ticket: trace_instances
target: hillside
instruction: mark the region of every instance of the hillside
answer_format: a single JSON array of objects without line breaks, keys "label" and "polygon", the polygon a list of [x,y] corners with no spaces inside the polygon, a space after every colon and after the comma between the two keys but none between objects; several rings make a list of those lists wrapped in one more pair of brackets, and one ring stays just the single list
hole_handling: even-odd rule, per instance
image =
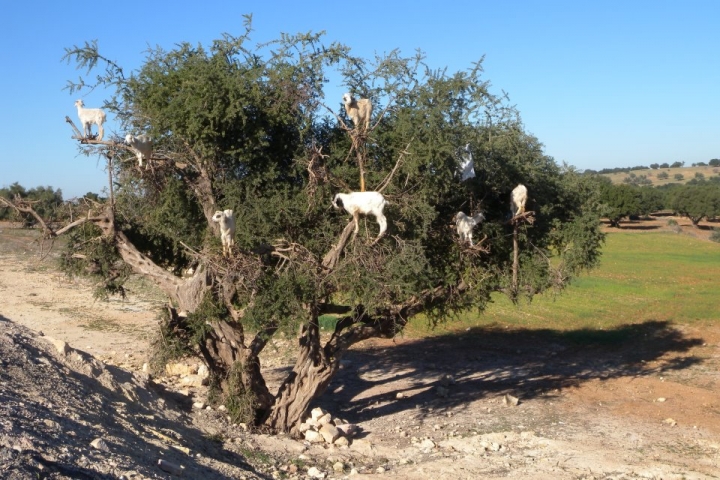
[{"label": "hillside", "polygon": [[[645,176],[652,182],[652,186],[660,186],[672,183],[686,183],[694,178],[697,173],[701,173],[707,179],[713,177],[720,176],[720,167],[703,166],[705,167],[686,167],[658,169],[651,169],[633,170],[629,172],[625,172],[608,174],[601,174],[611,179],[614,184],[623,184],[625,179],[633,174],[637,177]],[[668,175],[668,179],[658,179],[658,174],[665,171]],[[674,179],[677,174],[683,175],[683,180]]]}]

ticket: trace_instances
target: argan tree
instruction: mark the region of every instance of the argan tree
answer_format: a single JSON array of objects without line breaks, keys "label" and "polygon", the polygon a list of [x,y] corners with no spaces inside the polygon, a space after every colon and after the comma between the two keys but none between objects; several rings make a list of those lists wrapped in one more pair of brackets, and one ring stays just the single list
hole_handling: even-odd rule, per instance
[{"label": "argan tree", "polygon": [[[566,285],[576,274],[597,264],[601,241],[594,183],[544,156],[540,142],[525,132],[518,114],[505,98],[491,94],[480,64],[454,74],[426,69],[421,54],[405,59],[396,52],[369,60],[355,57],[345,45],[323,43],[323,34],[284,35],[270,44],[250,47],[250,19],[241,37],[225,35],[207,48],[183,43],[172,50],[150,49],[141,68],[130,73],[101,55],[95,42],[67,49],[66,58],[88,72],[99,72],[94,82],[69,83],[69,89],[104,88],[111,93],[104,107],[123,130],[103,142],[81,139],[81,150],[107,158],[112,179],[110,195],[74,231],[64,263],[69,270],[100,275],[112,292],[122,292],[122,281],[131,273],[151,278],[170,298],[161,346],[203,357],[227,405],[254,424],[276,431],[292,431],[338,371],[340,359],[351,346],[367,338],[396,336],[413,316],[423,314],[432,321],[451,319],[454,313],[473,309],[481,312],[495,291],[517,299]],[[360,190],[360,166],[368,190],[382,191],[387,201],[388,234],[374,243],[378,227],[371,216],[354,237],[352,217],[330,207],[334,193]],[[261,373],[260,355],[270,339],[281,334],[296,335],[299,349],[295,365],[277,391],[270,391]],[[359,133],[342,110],[341,97],[344,90],[374,101],[370,130]],[[487,219],[476,231],[477,245],[460,244],[451,219],[460,210],[470,214],[482,210]],[[223,259],[214,211],[234,209],[237,229],[232,256]],[[151,134],[156,144],[147,169],[119,141],[127,132]],[[520,182],[529,189],[528,212],[520,218],[510,218],[509,193]],[[477,176],[462,183],[457,174],[460,148],[470,143]],[[338,320],[330,335],[320,338],[319,317],[332,314]],[[195,267],[191,278],[179,275],[188,264]],[[328,86],[340,93],[326,96]]]}]

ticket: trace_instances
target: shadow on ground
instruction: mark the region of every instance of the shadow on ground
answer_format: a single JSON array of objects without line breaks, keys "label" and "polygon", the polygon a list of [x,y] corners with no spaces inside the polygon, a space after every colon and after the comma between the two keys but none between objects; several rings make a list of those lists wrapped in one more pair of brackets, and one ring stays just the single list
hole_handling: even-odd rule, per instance
[{"label": "shadow on ground", "polygon": [[[569,331],[514,329],[493,326],[475,328],[461,334],[450,334],[419,340],[402,340],[397,343],[386,342],[349,351],[343,359],[343,367],[319,401],[319,405],[336,412],[354,423],[393,414],[431,402],[438,408],[457,409],[479,399],[497,397],[507,393],[529,400],[556,390],[576,386],[590,380],[652,375],[673,370],[684,369],[701,362],[701,358],[682,354],[704,342],[698,338],[688,338],[668,321],[648,321],[640,324],[624,325],[611,330],[594,330],[588,329]],[[451,376],[455,383],[447,388],[447,397],[438,396],[438,388],[447,383],[444,376]],[[396,401],[398,393],[411,397],[411,401]]]}]

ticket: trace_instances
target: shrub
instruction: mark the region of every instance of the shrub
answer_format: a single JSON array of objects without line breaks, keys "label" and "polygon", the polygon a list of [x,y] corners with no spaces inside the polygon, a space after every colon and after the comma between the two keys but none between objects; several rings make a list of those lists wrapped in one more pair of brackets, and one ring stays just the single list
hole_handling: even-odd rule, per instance
[{"label": "shrub", "polygon": [[674,219],[670,219],[667,221],[667,225],[670,226],[677,226],[678,224],[676,220]]},{"label": "shrub", "polygon": [[713,230],[709,238],[712,241],[718,243],[720,243],[720,229],[718,228],[713,228]]}]

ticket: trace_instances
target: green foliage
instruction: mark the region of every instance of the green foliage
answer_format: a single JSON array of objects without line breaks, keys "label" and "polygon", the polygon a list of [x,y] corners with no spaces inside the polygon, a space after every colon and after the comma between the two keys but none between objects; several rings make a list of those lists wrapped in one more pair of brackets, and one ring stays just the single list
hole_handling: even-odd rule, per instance
[{"label": "green foliage", "polygon": [[70,276],[89,276],[98,283],[94,293],[96,298],[107,299],[109,295],[125,296],[125,290],[123,286],[125,282],[131,274],[130,268],[120,258],[111,239],[101,236],[101,230],[91,223],[84,223],[69,232],[67,245],[65,250],[59,259],[61,270]]},{"label": "green foliage", "polygon": [[[8,187],[0,189],[0,197],[10,200],[17,198],[27,201],[38,214],[46,221],[50,222],[64,220],[65,214],[62,209],[64,203],[61,189],[54,189],[50,186],[39,186],[28,190],[17,182],[15,182]],[[0,220],[22,221],[27,226],[31,226],[37,223],[36,219],[29,214],[24,213],[18,214],[14,209],[0,205]]]},{"label": "green foliage", "polygon": [[660,172],[657,174],[657,178],[660,180],[664,180],[668,178],[669,178],[669,176],[668,172],[662,171],[664,172]]},{"label": "green foliage", "polygon": [[670,193],[669,204],[672,209],[679,214],[688,217],[695,226],[704,218],[712,218],[720,215],[720,183],[716,182],[702,182],[692,185],[683,185],[676,188]]},{"label": "green foliage", "polygon": [[638,213],[641,209],[640,192],[638,188],[627,185],[614,185],[609,181],[603,181],[600,185],[600,200],[604,206],[603,215],[609,219],[612,226],[618,226],[621,219]]}]

